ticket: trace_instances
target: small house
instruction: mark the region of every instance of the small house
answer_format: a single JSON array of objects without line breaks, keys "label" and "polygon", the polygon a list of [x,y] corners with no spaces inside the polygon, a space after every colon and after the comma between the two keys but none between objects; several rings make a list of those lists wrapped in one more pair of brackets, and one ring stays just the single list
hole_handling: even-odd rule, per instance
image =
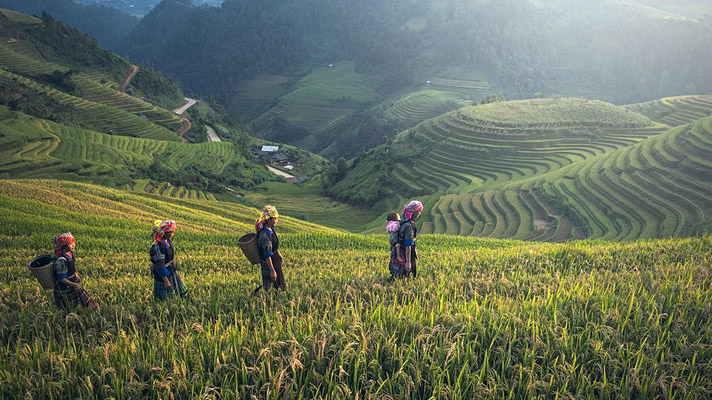
[{"label": "small house", "polygon": [[279,151],[279,146],[277,146],[263,145],[261,149],[262,152],[269,153],[274,153],[278,151]]}]

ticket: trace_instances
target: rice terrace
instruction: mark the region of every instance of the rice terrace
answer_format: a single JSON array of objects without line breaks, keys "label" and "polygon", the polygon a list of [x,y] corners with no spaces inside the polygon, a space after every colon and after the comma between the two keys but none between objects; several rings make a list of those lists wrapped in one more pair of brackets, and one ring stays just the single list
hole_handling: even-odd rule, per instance
[{"label": "rice terrace", "polygon": [[377,2],[237,0],[81,0],[0,0],[0,281],[0,399],[712,399],[712,78],[712,6],[701,0],[603,0],[595,4],[557,0],[382,0]]}]

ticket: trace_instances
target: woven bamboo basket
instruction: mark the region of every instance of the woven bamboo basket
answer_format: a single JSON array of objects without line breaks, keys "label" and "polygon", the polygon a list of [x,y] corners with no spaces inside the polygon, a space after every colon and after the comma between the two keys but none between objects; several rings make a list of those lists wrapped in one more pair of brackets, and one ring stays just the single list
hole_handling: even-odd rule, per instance
[{"label": "woven bamboo basket", "polygon": [[45,290],[50,290],[54,288],[55,282],[55,278],[53,266],[54,256],[50,255],[42,255],[37,257],[30,262],[28,266],[29,269]]},{"label": "woven bamboo basket", "polygon": [[257,235],[254,233],[249,233],[244,235],[238,239],[238,243],[242,251],[248,260],[252,264],[259,264],[261,261],[258,251],[257,244]]}]

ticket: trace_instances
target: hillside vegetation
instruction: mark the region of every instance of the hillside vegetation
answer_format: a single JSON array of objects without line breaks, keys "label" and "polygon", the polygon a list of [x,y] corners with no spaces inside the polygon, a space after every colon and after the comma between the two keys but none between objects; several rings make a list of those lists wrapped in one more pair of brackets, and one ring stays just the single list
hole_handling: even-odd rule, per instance
[{"label": "hillside vegetation", "polygon": [[606,103],[579,99],[541,99],[535,100],[496,103],[463,108],[426,121],[396,137],[393,141],[354,160],[347,175],[330,187],[327,191],[333,196],[358,203],[371,205],[394,196],[408,197],[450,192],[465,192],[514,180],[523,179],[560,168],[581,160],[629,145],[649,136],[661,133],[665,127],[655,125],[643,116]]},{"label": "hillside vegetation", "polygon": [[[140,190],[154,191],[159,184],[159,193],[164,194],[170,188],[169,195],[188,196],[190,190],[207,191],[215,193],[224,192],[226,185],[240,187],[250,185],[255,179],[264,180],[267,174],[264,168],[246,159],[233,143],[227,142],[193,144],[110,135],[67,126],[49,121],[33,118],[22,113],[10,111],[0,105],[0,137],[2,160],[0,164],[0,176],[18,178],[36,177],[68,179],[98,183],[115,187],[125,185]],[[181,193],[171,193],[176,189]]]},{"label": "hillside vegetation", "polygon": [[139,19],[134,16],[123,13],[115,9],[100,5],[89,5],[69,0],[3,0],[2,7],[18,11],[30,15],[40,16],[44,13],[49,13],[66,24],[87,33],[96,39],[106,48],[117,51],[125,38],[139,23]]},{"label": "hillside vegetation", "polygon": [[425,231],[443,231],[468,235],[556,241],[580,238],[603,238],[613,240],[624,240],[688,236],[712,232],[712,181],[709,174],[712,169],[712,117],[708,117],[613,152],[575,163],[567,167],[495,190],[481,190],[471,194],[443,196],[433,207],[430,222],[424,225]]},{"label": "hillside vegetation", "polygon": [[[705,238],[613,244],[604,243],[543,244],[431,235],[419,236],[419,278],[389,285],[386,280],[386,237],[343,234],[286,217],[280,218],[279,228],[288,292],[251,296],[252,289],[260,283],[259,268],[247,264],[236,243],[240,234],[251,231],[257,210],[229,203],[159,199],[96,186],[58,181],[1,180],[0,191],[0,278],[8,284],[0,285],[0,397],[177,397],[345,398],[533,398],[537,397],[624,398],[668,396],[683,399],[708,398],[712,381],[709,319],[712,288],[709,282],[712,239]],[[99,311],[79,309],[67,313],[55,310],[50,293],[44,292],[26,270],[29,259],[49,251],[52,235],[70,229],[77,238],[78,267],[86,289],[100,305]],[[175,218],[179,227],[175,240],[178,266],[190,291],[187,298],[156,303],[151,299],[152,282],[148,262],[151,222],[157,218]]]},{"label": "hillside vegetation", "polygon": [[[48,64],[55,69],[65,71],[70,68],[80,71],[100,72],[105,76],[97,77],[97,82],[102,80],[117,82],[122,81],[131,69],[131,64],[125,59],[101,47],[95,39],[54,19],[51,15],[46,14],[40,19],[3,9],[0,13],[0,42],[25,58],[3,52],[2,59],[10,62],[9,67],[18,69],[12,72],[23,74],[41,72],[36,69],[38,61],[43,64]],[[143,67],[131,86],[136,95],[148,97],[152,103],[167,108],[174,107],[182,102],[183,96],[179,88],[164,76]]]},{"label": "hillside vegetation", "polygon": [[23,18],[20,14],[8,12],[0,16],[0,84],[3,88],[0,103],[13,109],[68,125],[111,134],[179,141],[178,131],[184,126],[184,121],[168,111],[146,101],[145,95],[152,96],[157,103],[176,102],[183,97],[175,85],[151,71],[140,71],[134,86],[143,99],[118,91],[118,81],[123,79],[131,68],[128,62],[101,48],[86,36],[48,18],[43,20]]},{"label": "hillside vegetation", "polygon": [[273,140],[299,145],[330,158],[351,158],[380,144],[397,133],[427,119],[471,102],[480,103],[492,95],[505,99],[563,95],[595,98],[616,103],[631,103],[691,92],[712,93],[708,72],[712,63],[712,54],[704,43],[711,42],[712,19],[703,17],[709,6],[700,5],[697,17],[687,18],[671,9],[690,5],[643,5],[635,1],[602,0],[594,6],[582,1],[550,1],[518,0],[510,1],[430,0],[363,2],[315,0],[280,1],[226,0],[221,7],[193,7],[189,0],[165,0],[146,16],[127,39],[123,50],[134,59],[147,61],[192,91],[212,94],[234,118],[254,124],[259,135]]},{"label": "hillside vegetation", "polygon": [[706,95],[700,95],[696,96],[682,96],[670,97],[653,101],[629,105],[625,107],[630,110],[644,115],[648,117],[652,120],[666,124],[672,127],[682,125],[693,122],[699,119],[712,115],[712,96]]},{"label": "hillside vegetation", "polygon": [[[461,109],[427,121],[397,137],[391,142],[353,160],[344,176],[330,175],[337,182],[326,189],[332,196],[383,210],[397,208],[408,198],[419,197],[427,204],[422,220],[422,231],[473,236],[549,241],[591,238],[622,240],[691,236],[712,232],[712,182],[709,177],[712,164],[712,116],[671,129],[625,109],[594,101],[561,99],[497,103]],[[632,107],[650,110],[653,105],[679,105],[667,114],[691,119],[704,114],[705,96],[686,96]]]}]

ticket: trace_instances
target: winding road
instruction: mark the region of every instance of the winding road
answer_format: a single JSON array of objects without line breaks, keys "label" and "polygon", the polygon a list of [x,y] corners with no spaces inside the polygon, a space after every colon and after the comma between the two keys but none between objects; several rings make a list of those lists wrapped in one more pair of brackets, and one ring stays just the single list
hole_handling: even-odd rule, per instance
[{"label": "winding road", "polygon": [[185,97],[184,99],[188,102],[187,103],[180,107],[174,110],[174,113],[180,115],[184,113],[189,108],[195,104],[196,104],[197,100]]}]

